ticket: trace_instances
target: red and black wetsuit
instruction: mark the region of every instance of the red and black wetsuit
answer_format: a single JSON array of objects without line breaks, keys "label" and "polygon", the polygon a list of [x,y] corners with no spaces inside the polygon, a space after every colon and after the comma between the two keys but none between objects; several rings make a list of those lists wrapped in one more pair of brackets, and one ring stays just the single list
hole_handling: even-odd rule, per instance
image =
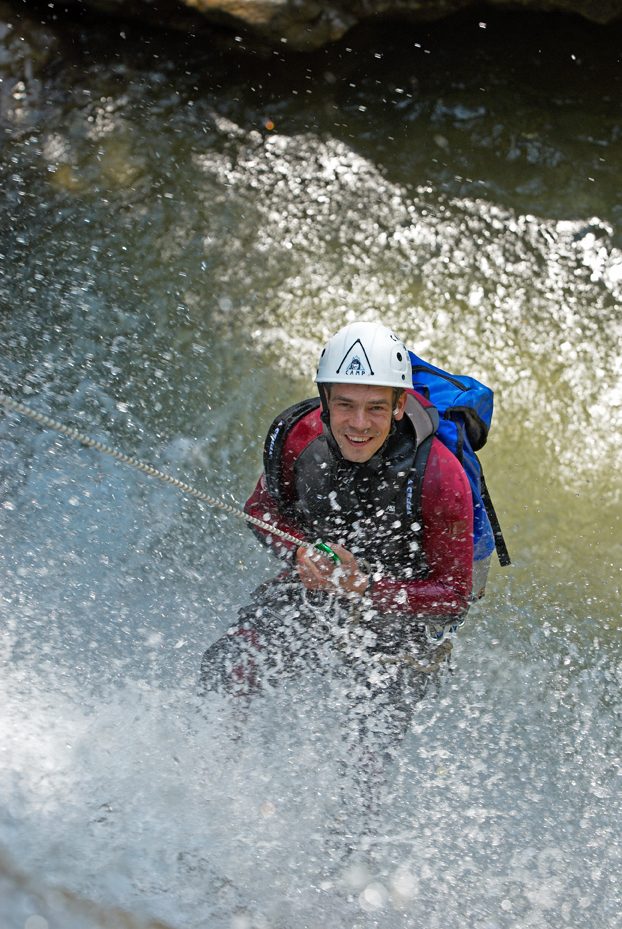
[{"label": "red and black wetsuit", "polygon": [[[265,459],[267,466],[245,507],[246,512],[300,539],[339,543],[370,565],[373,581],[368,595],[373,608],[380,614],[407,614],[420,620],[458,617],[467,611],[472,587],[473,544],[473,511],[470,487],[463,468],[449,450],[434,436],[426,400],[410,390],[404,417],[395,423],[385,445],[370,461],[360,464],[344,460],[317,406],[297,419],[278,445],[268,437]],[[280,557],[292,563],[296,547],[263,530],[253,530]],[[278,462],[270,457],[270,446],[278,447]]]},{"label": "red and black wetsuit", "polygon": [[[434,435],[436,411],[421,397],[409,391],[404,417],[395,423],[382,449],[367,462],[355,463],[344,460],[315,400],[296,405],[276,419],[268,433],[264,455],[264,471],[245,508],[246,512],[302,540],[340,543],[368,566],[373,579],[365,600],[354,602],[327,591],[305,591],[293,565],[296,546],[265,530],[253,530],[290,568],[255,591],[250,605],[241,609],[233,626],[204,653],[201,669],[201,692],[219,691],[249,698],[275,677],[298,675],[302,668],[320,667],[327,674],[332,662],[362,676],[366,701],[394,706],[398,731],[403,731],[415,703],[425,692],[431,679],[430,672],[449,652],[435,656],[445,628],[466,613],[471,596],[473,552],[473,508],[469,482],[459,462]],[[361,603],[365,613],[352,622],[352,609]],[[400,656],[396,665],[382,665],[387,656]]]}]

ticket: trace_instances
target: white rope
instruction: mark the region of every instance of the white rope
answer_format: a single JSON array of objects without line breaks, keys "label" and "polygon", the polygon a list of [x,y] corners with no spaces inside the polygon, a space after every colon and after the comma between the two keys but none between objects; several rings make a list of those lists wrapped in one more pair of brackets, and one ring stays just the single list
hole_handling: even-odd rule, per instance
[{"label": "white rope", "polygon": [[33,409],[29,406],[12,398],[0,391],[0,404],[9,410],[27,417],[41,426],[55,431],[88,447],[92,448],[165,483],[173,486],[182,492],[196,498],[212,508],[216,508],[232,516],[242,519],[259,528],[290,543],[310,549],[314,548],[314,543],[303,541],[292,535],[225,502],[212,497],[202,491],[179,479],[160,470],[149,464],[115,449],[77,430]]}]

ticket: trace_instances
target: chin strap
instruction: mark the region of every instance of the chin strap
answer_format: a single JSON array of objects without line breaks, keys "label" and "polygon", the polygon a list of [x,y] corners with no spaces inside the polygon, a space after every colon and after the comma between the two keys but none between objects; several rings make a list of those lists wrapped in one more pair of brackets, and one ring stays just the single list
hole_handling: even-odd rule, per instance
[{"label": "chin strap", "polygon": [[322,408],[321,419],[324,424],[330,429],[330,417],[329,413],[327,392],[324,384],[318,384],[318,395],[319,393]]}]

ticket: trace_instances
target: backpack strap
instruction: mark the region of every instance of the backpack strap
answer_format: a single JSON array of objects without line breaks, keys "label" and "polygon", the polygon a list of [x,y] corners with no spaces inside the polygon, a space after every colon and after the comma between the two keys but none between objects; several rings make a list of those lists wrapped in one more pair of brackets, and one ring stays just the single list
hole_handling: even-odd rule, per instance
[{"label": "backpack strap", "polygon": [[423,479],[434,437],[431,433],[418,445],[412,470],[407,486],[406,499],[406,505],[407,511],[411,512],[417,522],[423,527],[422,502],[422,495]]},{"label": "backpack strap", "polygon": [[275,500],[280,501],[282,496],[282,453],[286,438],[290,430],[305,416],[319,407],[321,401],[319,397],[304,400],[292,405],[276,417],[269,429],[265,440],[263,457],[265,478],[268,491]]},{"label": "backpack strap", "polygon": [[492,528],[495,542],[495,547],[500,565],[503,567],[511,565],[511,561],[509,553],[496,512],[485,481],[483,470],[480,466],[481,497]]}]

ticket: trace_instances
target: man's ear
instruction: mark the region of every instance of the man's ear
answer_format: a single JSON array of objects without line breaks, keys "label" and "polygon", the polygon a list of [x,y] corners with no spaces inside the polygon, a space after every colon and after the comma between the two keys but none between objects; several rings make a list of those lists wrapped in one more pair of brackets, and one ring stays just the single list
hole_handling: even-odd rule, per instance
[{"label": "man's ear", "polygon": [[393,415],[396,420],[399,420],[403,418],[406,404],[407,400],[407,393],[403,391],[395,405],[393,412]]}]

